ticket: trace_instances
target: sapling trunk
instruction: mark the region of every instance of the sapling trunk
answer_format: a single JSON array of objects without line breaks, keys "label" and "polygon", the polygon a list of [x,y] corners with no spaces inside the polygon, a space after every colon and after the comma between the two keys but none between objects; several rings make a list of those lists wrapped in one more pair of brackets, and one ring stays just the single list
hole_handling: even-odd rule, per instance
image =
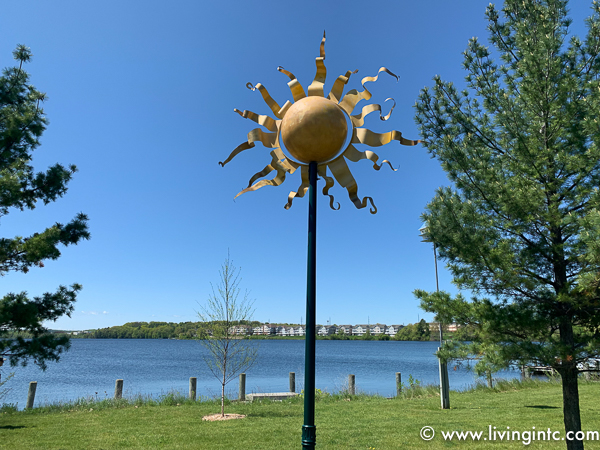
[{"label": "sapling trunk", "polygon": [[227,371],[226,370],[227,364],[227,360],[225,356],[223,367],[222,389],[221,398],[221,417],[224,417],[224,399],[225,395],[226,375]]}]

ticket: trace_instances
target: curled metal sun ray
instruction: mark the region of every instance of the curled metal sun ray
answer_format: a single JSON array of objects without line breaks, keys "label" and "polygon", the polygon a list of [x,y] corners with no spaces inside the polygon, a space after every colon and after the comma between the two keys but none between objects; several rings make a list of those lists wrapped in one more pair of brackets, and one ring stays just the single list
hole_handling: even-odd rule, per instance
[{"label": "curled metal sun ray", "polygon": [[[266,176],[274,170],[275,170],[272,164],[268,164],[267,166],[260,171],[253,175],[250,179],[248,183],[248,187],[251,187],[252,185],[257,179],[262,178]],[[239,193],[236,197],[240,195]]]},{"label": "curled metal sun ray", "polygon": [[323,195],[329,196],[330,202],[330,208],[334,210],[339,210],[341,206],[339,202],[337,202],[337,209],[334,205],[334,196],[329,193],[330,188],[334,186],[334,178],[327,175],[327,166],[323,165],[317,167],[318,175],[322,177],[325,181],[325,186],[322,191]]},{"label": "curled metal sun ray", "polygon": [[282,73],[283,73],[289,77],[291,81],[288,84],[294,100],[296,102],[301,99],[306,97],[306,94],[303,88],[294,75],[290,72],[286,70],[281,66],[276,69]]},{"label": "curled metal sun ray", "polygon": [[349,145],[342,155],[352,162],[357,162],[361,160],[366,159],[373,162],[373,168],[378,171],[380,170],[384,163],[387,163],[393,171],[397,171],[388,160],[383,160],[379,166],[377,163],[379,156],[375,153],[368,150],[362,152],[356,149],[353,145]]},{"label": "curled metal sun ray", "polygon": [[391,100],[393,103],[392,108],[391,106],[390,110],[387,115],[383,116],[380,113],[380,118],[382,121],[386,121],[390,118],[392,113],[396,106],[396,103],[394,99],[392,98],[387,98],[384,102],[384,103],[388,101],[389,100]]},{"label": "curled metal sun ray", "polygon": [[259,128],[255,128],[248,133],[248,140],[237,147],[229,156],[225,161],[219,163],[222,167],[229,162],[236,156],[243,151],[254,147],[255,146],[254,142],[261,141],[265,147],[278,147],[278,133],[266,133]]},{"label": "curled metal sun ray", "polygon": [[263,126],[270,131],[275,132],[278,132],[277,121],[266,115],[259,115],[251,111],[245,110],[242,113],[239,109],[234,109],[234,111],[244,118],[247,118]]},{"label": "curled metal sun ray", "polygon": [[312,83],[308,88],[308,96],[317,96],[324,97],[323,87],[326,79],[326,68],[324,64],[325,55],[325,51],[324,46],[326,39],[324,31],[320,47],[320,57],[316,57],[316,65],[317,69],[315,77]]},{"label": "curled metal sun ray", "polygon": [[357,184],[344,159],[343,155],[328,163],[328,165],[333,175],[340,185],[347,190],[350,200],[353,202],[357,209],[361,209],[367,206],[367,201],[369,201],[371,205],[370,211],[372,215],[378,211],[371,197],[365,197],[361,200],[357,194],[358,189]]},{"label": "curled metal sun ray", "polygon": [[295,172],[300,165],[300,164],[286,158],[281,149],[281,148],[278,147],[273,149],[272,154],[274,153],[283,166],[286,167],[287,171],[291,174]]},{"label": "curled metal sun ray", "polygon": [[347,189],[350,200],[352,201],[357,209],[361,209],[366,207],[368,202],[372,205],[369,209],[371,214],[377,214],[377,208],[374,203],[372,197],[364,197],[362,200],[358,197],[357,192],[358,188],[356,183],[353,185],[348,187]]},{"label": "curled metal sun ray", "polygon": [[302,164],[301,169],[301,178],[302,182],[300,186],[297,191],[291,191],[288,197],[288,201],[284,207],[287,211],[292,205],[293,199],[296,197],[302,198],[308,190],[310,185],[309,180],[308,166]]},{"label": "curled metal sun ray", "polygon": [[384,121],[388,120],[391,116],[396,104],[392,98],[388,98],[386,101],[391,100],[395,103],[390,110],[387,115],[383,116],[382,111],[381,105],[377,104],[366,105],[362,109],[361,113],[354,115],[350,116],[350,120],[355,127],[359,127],[363,125],[365,120],[366,116],[375,111],[379,111],[380,119]]},{"label": "curled metal sun ray", "polygon": [[355,128],[352,137],[351,143],[365,144],[372,147],[382,146],[394,140],[399,141],[402,145],[413,146],[421,142],[420,140],[410,140],[403,137],[401,132],[395,130],[384,133],[377,133],[365,128]]},{"label": "curled metal sun ray", "polygon": [[295,75],[283,68],[283,66],[278,66],[276,70],[284,74],[290,78],[290,80],[296,80],[296,79]]},{"label": "curled metal sun ray", "polygon": [[353,71],[347,71],[345,75],[340,75],[336,80],[333,85],[329,95],[328,96],[329,99],[337,103],[339,103],[342,97],[344,87],[348,82],[351,75],[357,73],[358,69]]},{"label": "curled metal sun ray", "polygon": [[252,91],[259,90],[265,102],[270,108],[273,113],[278,119],[282,119],[284,117],[281,113],[282,108],[279,105],[270,95],[265,87],[261,83],[257,83],[254,87],[251,83],[247,83],[246,87]]},{"label": "curled metal sun ray", "polygon": [[271,154],[275,154],[277,156],[278,160],[286,169],[290,174],[294,173],[300,166],[301,165],[287,158],[279,147],[275,147],[277,148],[274,148]]},{"label": "curled metal sun ray", "polygon": [[364,90],[359,93],[355,88],[347,93],[339,104],[340,107],[349,115],[351,115],[354,108],[361,100],[369,100],[372,95],[365,86],[365,83],[369,82],[373,82],[377,81],[378,77],[381,72],[384,72],[394,77],[398,80],[398,76],[393,73],[386,68],[382,66],[374,77],[366,77],[361,80],[361,84]]},{"label": "curled metal sun ray", "polygon": [[270,164],[264,170],[268,167],[272,167],[273,168],[266,173],[270,173],[273,169],[277,171],[276,175],[273,179],[261,180],[241,191],[234,197],[234,199],[243,194],[247,192],[254,191],[264,186],[278,186],[284,182],[286,177],[286,170],[275,157]]},{"label": "curled metal sun ray", "polygon": [[279,114],[282,116],[280,117],[284,117],[288,110],[292,105],[293,104],[289,101],[286,101],[286,102],[279,112]]},{"label": "curled metal sun ray", "polygon": [[248,183],[248,187],[251,187],[253,183],[257,180],[266,176],[274,170],[275,170],[274,163],[279,163],[285,170],[286,172],[293,173],[294,169],[290,171],[288,167],[281,163],[278,153],[275,150],[271,152],[272,162],[266,166],[260,171],[253,175],[250,179]]}]

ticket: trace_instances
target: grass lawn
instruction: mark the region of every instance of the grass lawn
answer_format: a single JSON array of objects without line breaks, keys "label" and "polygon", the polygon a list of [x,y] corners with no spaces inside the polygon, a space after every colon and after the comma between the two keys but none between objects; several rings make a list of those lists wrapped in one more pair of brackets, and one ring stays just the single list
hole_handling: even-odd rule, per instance
[{"label": "grass lawn", "polygon": [[[0,448],[19,449],[224,449],[299,449],[303,419],[303,399],[269,403],[228,404],[225,412],[248,415],[244,419],[210,422],[202,421],[202,417],[219,411],[218,402],[192,402],[171,398],[162,402],[129,401],[118,404],[108,401],[96,403],[84,402],[17,412],[0,413]],[[422,390],[412,398],[385,399],[380,397],[339,395],[320,396],[316,406],[317,444],[318,449],[401,449],[491,448],[495,449],[536,448],[566,448],[565,442],[533,441],[527,446],[520,441],[483,440],[490,425],[502,433],[508,427],[513,431],[551,430],[560,432],[560,438],[564,437],[561,387],[557,383],[519,382],[505,384],[494,390],[483,388],[461,393],[451,392],[451,410],[439,410],[439,397],[430,395],[432,390]],[[600,382],[580,382],[580,399],[583,430],[600,431]],[[441,431],[484,431],[480,441],[454,439],[446,442],[442,437]],[[419,434],[423,426],[430,426],[437,432],[431,441],[423,441]],[[600,441],[587,441],[585,449],[600,449]]]}]

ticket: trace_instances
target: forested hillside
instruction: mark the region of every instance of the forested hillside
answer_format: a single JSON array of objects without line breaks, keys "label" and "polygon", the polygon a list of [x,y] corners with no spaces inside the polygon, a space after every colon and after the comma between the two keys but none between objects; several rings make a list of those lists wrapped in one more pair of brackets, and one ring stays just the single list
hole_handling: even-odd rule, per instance
[{"label": "forested hillside", "polygon": [[[180,323],[166,322],[130,322],[120,326],[115,326],[96,330],[92,330],[88,333],[82,333],[73,337],[82,338],[130,339],[166,339],[170,338],[177,339],[192,339],[206,335],[209,325],[201,322],[184,322]],[[257,326],[254,322],[247,325]]]}]

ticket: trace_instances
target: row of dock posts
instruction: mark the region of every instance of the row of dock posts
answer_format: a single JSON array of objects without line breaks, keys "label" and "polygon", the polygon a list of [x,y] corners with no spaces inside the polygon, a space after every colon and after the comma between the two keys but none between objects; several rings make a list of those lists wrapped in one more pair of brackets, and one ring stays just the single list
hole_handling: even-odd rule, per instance
[{"label": "row of dock posts", "polygon": [[[239,388],[238,401],[246,401],[246,374],[242,372],[239,376]],[[356,389],[355,374],[348,374],[348,393],[351,395],[356,395]],[[295,372],[289,372],[289,393],[296,393]],[[402,391],[401,375],[400,371],[395,374],[397,396],[400,396]]]},{"label": "row of dock posts", "polygon": [[[29,386],[26,405],[25,409],[29,409],[33,408],[37,387],[37,381],[33,381],[29,383]],[[122,397],[124,379],[117,379],[115,384],[114,399],[121,399]],[[191,397],[191,392],[192,380],[194,380],[194,401],[195,399],[195,394],[196,378],[190,378],[190,399]]]},{"label": "row of dock posts", "polygon": [[[33,381],[29,383],[29,388],[27,397],[26,408],[24,409],[29,409],[33,408],[37,387],[37,381]],[[189,380],[189,398],[195,401],[196,399],[196,394],[197,378],[192,376]],[[115,383],[114,399],[121,399],[123,394],[123,389],[124,379],[117,379]]]},{"label": "row of dock posts", "polygon": [[[37,387],[37,381],[33,381],[29,383],[29,387],[26,405],[26,409],[30,409],[33,408]],[[239,388],[238,401],[246,401],[246,373],[239,374]],[[197,383],[197,377],[189,377],[189,391],[188,395],[190,400],[196,401]],[[124,379],[117,379],[115,383],[114,399],[121,399],[123,394],[123,389]],[[348,377],[348,393],[351,395],[356,395],[356,390],[355,375],[351,373]],[[289,393],[296,393],[295,372],[289,372]],[[402,387],[401,380],[401,372],[396,372],[396,380],[397,396],[401,394]]]},{"label": "row of dock posts", "polygon": [[[31,381],[29,387],[26,405],[26,409],[33,408],[37,387],[37,381]],[[246,373],[239,374],[239,388],[238,401],[246,401]],[[189,399],[196,401],[197,383],[197,377],[189,377]],[[124,379],[117,379],[115,383],[114,399],[122,399]],[[356,395],[356,390],[355,375],[351,373],[348,377],[348,393],[351,395]],[[296,393],[295,372],[289,372],[289,393]],[[401,372],[396,372],[396,394],[400,397],[402,391]],[[534,372],[536,368],[532,368],[525,366],[521,366],[522,376],[529,379]],[[588,371],[583,373],[586,380],[590,380],[592,374]],[[488,377],[488,384],[491,388],[491,373]]]},{"label": "row of dock posts", "polygon": [[[197,383],[197,377],[189,377],[189,391],[188,395],[189,399],[196,401]],[[117,379],[115,384],[115,388],[114,399],[121,399],[123,390],[123,379]]]}]

